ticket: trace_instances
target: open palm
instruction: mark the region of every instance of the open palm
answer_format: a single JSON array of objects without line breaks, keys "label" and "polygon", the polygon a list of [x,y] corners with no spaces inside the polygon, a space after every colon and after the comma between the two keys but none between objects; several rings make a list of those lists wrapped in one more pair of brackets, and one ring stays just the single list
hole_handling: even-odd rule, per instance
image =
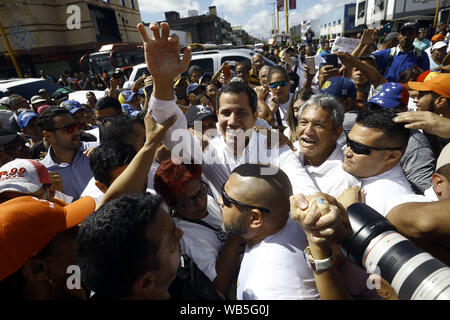
[{"label": "open palm", "polygon": [[139,24],[137,27],[144,44],[145,58],[148,69],[151,75],[156,78],[173,79],[177,76],[186,71],[189,65],[191,56],[189,49],[185,50],[184,56],[180,60],[179,41],[177,37],[169,37],[170,29],[168,23],[162,22],[161,26],[156,23],[151,23],[150,28],[153,35],[153,39],[151,39],[143,24]]}]

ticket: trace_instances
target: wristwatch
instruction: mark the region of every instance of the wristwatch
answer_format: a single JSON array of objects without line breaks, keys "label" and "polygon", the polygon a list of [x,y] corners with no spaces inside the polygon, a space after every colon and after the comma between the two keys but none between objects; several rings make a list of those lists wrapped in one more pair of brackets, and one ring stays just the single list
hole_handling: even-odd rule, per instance
[{"label": "wristwatch", "polygon": [[316,271],[320,271],[325,270],[329,268],[334,264],[335,260],[334,254],[333,254],[329,257],[325,259],[317,260],[314,259],[311,253],[309,246],[305,248],[304,252],[304,256],[307,263],[311,270]]}]

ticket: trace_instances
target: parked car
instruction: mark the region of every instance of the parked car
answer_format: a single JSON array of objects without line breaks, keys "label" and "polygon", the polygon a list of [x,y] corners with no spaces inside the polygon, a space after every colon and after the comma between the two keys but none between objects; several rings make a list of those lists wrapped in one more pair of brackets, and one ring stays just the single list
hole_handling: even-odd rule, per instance
[{"label": "parked car", "polygon": [[44,79],[38,78],[12,78],[5,80],[0,80],[0,98],[4,96],[7,91],[17,94],[23,97],[28,100],[30,100],[32,96],[36,95],[40,89],[46,89],[50,96],[54,92],[61,87],[51,82]]},{"label": "parked car", "polygon": [[[195,65],[199,66],[203,69],[204,73],[208,73],[212,75],[218,70],[225,61],[245,62],[250,68],[251,64],[251,57],[258,52],[247,49],[227,49],[223,50],[209,50],[194,52],[193,51],[190,66]],[[131,88],[135,80],[145,72],[150,74],[145,63],[133,66],[133,71],[131,72],[129,80],[124,86],[125,87]],[[270,66],[277,66],[274,62],[264,57],[266,64]]]}]

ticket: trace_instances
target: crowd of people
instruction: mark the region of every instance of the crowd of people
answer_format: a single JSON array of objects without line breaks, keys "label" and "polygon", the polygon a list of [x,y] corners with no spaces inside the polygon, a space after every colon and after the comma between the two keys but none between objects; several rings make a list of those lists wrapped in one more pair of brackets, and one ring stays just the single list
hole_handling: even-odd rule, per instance
[{"label": "crowd of people", "polygon": [[[190,65],[191,49],[186,47],[181,57],[177,36],[171,36],[168,23],[151,23],[149,35],[142,24],[138,25],[149,72],[130,84],[119,70],[107,81],[81,73],[76,82],[68,80],[65,72],[57,82],[62,88],[51,94],[42,88],[29,101],[15,93],[0,99],[0,298],[11,300],[213,299],[244,300],[356,299],[396,299],[395,292],[366,285],[380,279],[345,258],[341,249],[341,240],[353,234],[346,210],[353,204],[361,201],[383,215],[399,232],[448,265],[450,261],[450,143],[450,53],[448,28],[441,24],[429,40],[415,22],[406,22],[393,32],[379,38],[379,29],[365,29],[354,52],[332,52],[327,40],[317,49],[309,37],[305,45],[266,48],[252,56],[251,64],[226,61],[215,74],[206,74],[200,66]],[[69,98],[69,90],[87,90],[86,104]],[[89,90],[104,90],[102,98]],[[277,67],[266,64],[266,58],[273,60]]]}]

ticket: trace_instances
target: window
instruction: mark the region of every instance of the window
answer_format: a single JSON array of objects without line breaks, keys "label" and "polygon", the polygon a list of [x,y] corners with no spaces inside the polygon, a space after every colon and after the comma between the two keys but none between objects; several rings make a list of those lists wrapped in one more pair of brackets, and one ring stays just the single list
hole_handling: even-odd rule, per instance
[{"label": "window", "polygon": [[123,0],[119,0],[119,3],[123,6],[125,6],[125,1]]},{"label": "window", "polygon": [[195,59],[195,57],[194,55],[192,62],[191,60],[190,66],[195,65],[200,66],[205,74],[206,73],[214,74],[213,58]]},{"label": "window", "polygon": [[109,3],[109,0],[101,0],[105,3]]},{"label": "window", "polygon": [[130,4],[130,7],[133,9],[135,9],[134,2],[134,0],[129,0]]},{"label": "window", "polygon": [[339,24],[341,24],[341,20],[339,18],[338,23]]}]

